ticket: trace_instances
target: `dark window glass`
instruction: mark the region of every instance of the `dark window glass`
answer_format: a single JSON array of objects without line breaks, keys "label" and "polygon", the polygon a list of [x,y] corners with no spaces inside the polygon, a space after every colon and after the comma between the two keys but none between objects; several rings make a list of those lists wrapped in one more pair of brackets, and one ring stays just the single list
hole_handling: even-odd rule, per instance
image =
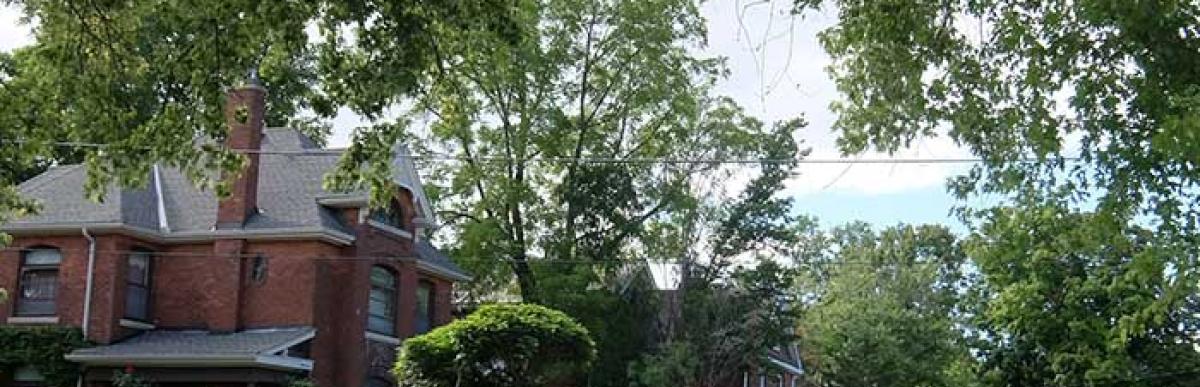
[{"label": "dark window glass", "polygon": [[44,386],[44,377],[36,367],[26,365],[28,366],[17,367],[13,372],[12,379],[12,387],[39,387]]},{"label": "dark window glass", "polygon": [[21,273],[19,281],[19,289],[16,306],[16,314],[26,316],[47,316],[56,314],[56,297],[58,285],[58,275],[62,257],[58,250],[50,249],[38,249],[27,251],[22,258]]},{"label": "dark window glass", "polygon": [[393,335],[395,330],[396,276],[390,271],[381,267],[372,267],[370,275],[370,287],[368,330],[372,332],[389,335]]},{"label": "dark window glass", "polygon": [[426,281],[420,281],[417,291],[416,319],[415,324],[416,333],[420,334],[428,332],[432,328],[433,308],[433,284]]},{"label": "dark window glass", "polygon": [[389,381],[385,379],[378,377],[371,377],[367,379],[366,387],[393,387],[393,384]]},{"label": "dark window glass", "polygon": [[128,258],[127,263],[126,284],[125,317],[145,321],[149,320],[150,300],[151,291],[150,284],[150,279],[152,255],[148,252],[134,252]]},{"label": "dark window glass", "polygon": [[394,200],[390,204],[387,208],[373,210],[371,213],[370,218],[375,221],[391,226],[398,229],[405,229],[404,211],[399,202]]}]

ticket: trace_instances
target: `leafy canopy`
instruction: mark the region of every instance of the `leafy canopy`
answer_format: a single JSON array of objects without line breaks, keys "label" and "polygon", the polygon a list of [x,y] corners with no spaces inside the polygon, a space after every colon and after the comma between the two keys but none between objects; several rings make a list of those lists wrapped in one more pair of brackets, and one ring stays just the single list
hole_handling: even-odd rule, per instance
[{"label": "leafy canopy", "polygon": [[[529,0],[517,7],[514,16],[532,29],[513,45],[498,44],[506,38],[492,30],[467,30],[440,43],[443,50],[462,54],[443,57],[438,71],[417,102],[413,120],[429,120],[428,130],[413,130],[414,144],[467,162],[431,164],[430,180],[453,233],[456,253],[476,275],[483,291],[507,287],[514,279],[525,302],[539,302],[550,291],[539,288],[539,277],[558,277],[580,266],[550,265],[539,275],[536,260],[586,260],[598,263],[580,270],[576,291],[591,284],[610,283],[626,259],[639,258],[647,224],[696,205],[704,196],[700,189],[729,178],[733,172],[714,163],[649,163],[636,160],[657,158],[674,159],[756,158],[768,155],[795,156],[798,152],[792,134],[804,124],[800,120],[771,126],[747,116],[736,104],[711,92],[714,82],[726,73],[721,59],[696,57],[694,49],[704,44],[705,27],[694,0],[623,1]],[[600,158],[610,162],[591,162],[579,159]],[[533,159],[557,159],[565,162],[540,162]]]},{"label": "leafy canopy", "polygon": [[1127,226],[1107,214],[1071,212],[1061,203],[1037,203],[989,211],[982,229],[965,243],[967,252],[972,256],[982,277],[974,325],[982,338],[983,380],[998,386],[1036,385],[1057,386],[1180,386],[1194,384],[1195,373],[1200,369],[1200,355],[1197,351],[1197,285],[1200,281],[1194,272],[1177,270],[1173,268],[1175,257],[1196,255],[1190,246],[1141,228]]},{"label": "leafy canopy", "polygon": [[[510,1],[249,1],[245,0],[80,2],[56,0],[5,0],[4,4],[19,7],[33,23],[35,43],[10,53],[0,53],[0,163],[0,217],[33,208],[16,196],[11,186],[19,179],[4,175],[77,152],[65,161],[85,161],[89,172],[86,188],[92,198],[99,198],[110,179],[133,185],[144,184],[150,164],[159,163],[183,169],[198,185],[218,185],[211,170],[234,172],[243,158],[217,146],[227,132],[221,116],[225,89],[241,83],[253,70],[270,91],[267,124],[275,126],[293,124],[323,139],[330,128],[319,123],[343,107],[377,121],[385,108],[416,90],[436,63],[438,42],[460,30],[485,29],[506,37],[520,34],[509,15]],[[103,146],[62,149],[55,142],[99,144]],[[362,140],[352,146],[350,155],[363,146]],[[373,133],[378,129],[364,128],[362,133]]]},{"label": "leafy canopy", "polygon": [[[1160,232],[1185,234],[1197,232],[1200,208],[1195,206],[1200,178],[1200,34],[1196,24],[1200,2],[1173,0],[1154,1],[1064,0],[1036,1],[1004,0],[796,0],[796,11],[804,13],[824,5],[836,8],[839,23],[821,34],[821,42],[836,62],[829,68],[843,97],[834,106],[842,150],[851,154],[870,149],[890,152],[912,144],[917,139],[945,134],[985,161],[952,184],[958,194],[1062,190],[1076,198],[1094,197],[1103,212],[1118,214],[1140,213],[1156,221]],[[1079,162],[1068,162],[1070,156],[1079,156]]]},{"label": "leafy canopy", "polygon": [[798,286],[800,292],[805,295],[799,325],[801,349],[810,381],[819,386],[970,386],[975,379],[973,363],[961,324],[963,320],[959,314],[961,289],[967,284],[963,272],[967,259],[954,235],[942,226],[895,226],[877,232],[861,222],[821,233],[818,243],[824,245],[822,254],[800,258],[798,264],[805,269]]},{"label": "leafy canopy", "polygon": [[400,384],[421,387],[475,386],[486,387],[518,387],[555,386],[586,371],[595,357],[595,346],[586,329],[562,312],[531,304],[487,305],[463,319],[457,320],[423,335],[407,339],[403,345],[394,371]]}]

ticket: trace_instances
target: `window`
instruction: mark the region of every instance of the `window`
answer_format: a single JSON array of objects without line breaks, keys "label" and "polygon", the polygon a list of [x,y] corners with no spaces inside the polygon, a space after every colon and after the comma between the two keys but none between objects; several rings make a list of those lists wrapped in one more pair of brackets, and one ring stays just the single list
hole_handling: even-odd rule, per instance
[{"label": "window", "polygon": [[371,269],[370,276],[370,286],[368,330],[380,334],[395,335],[396,286],[397,282],[396,276],[386,268],[376,266]]},{"label": "window", "polygon": [[427,281],[420,281],[417,290],[416,315],[415,328],[417,334],[427,333],[432,327],[432,319],[434,315],[433,288],[433,284]]},{"label": "window", "polygon": [[125,303],[125,312],[124,317],[142,321],[149,321],[151,287],[150,279],[152,255],[148,252],[133,252],[127,260]]},{"label": "window", "polygon": [[56,314],[56,296],[58,288],[58,273],[62,258],[60,252],[54,249],[34,249],[26,252],[22,257],[18,299],[16,305],[16,314],[24,316],[50,316]]},{"label": "window", "polygon": [[393,200],[387,208],[373,210],[370,214],[370,219],[377,222],[399,229],[404,230],[406,229],[406,224],[403,209],[398,200]]},{"label": "window", "polygon": [[394,385],[386,379],[379,377],[371,377],[367,379],[366,387],[391,387]]},{"label": "window", "polygon": [[26,365],[15,369],[12,377],[13,387],[39,387],[44,385],[44,376],[33,366]]}]

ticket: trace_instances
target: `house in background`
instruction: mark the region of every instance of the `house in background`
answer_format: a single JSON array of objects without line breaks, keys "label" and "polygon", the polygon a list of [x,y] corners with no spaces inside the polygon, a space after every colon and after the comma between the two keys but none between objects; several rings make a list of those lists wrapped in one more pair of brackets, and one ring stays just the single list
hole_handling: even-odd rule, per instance
[{"label": "house in background", "polygon": [[749,367],[742,373],[741,387],[805,387],[804,370],[802,365],[798,346],[793,343],[785,344],[768,351],[765,364],[755,367]]},{"label": "house in background", "polygon": [[[726,382],[724,387],[805,387],[805,373],[798,346],[795,342],[782,342],[766,352],[760,364],[743,365],[737,370],[736,379]],[[659,313],[656,323],[656,328],[661,338],[672,337],[677,328],[683,321],[683,313],[684,295],[679,288],[682,280],[681,268],[678,264],[646,263],[643,270],[639,271],[637,275],[645,275],[650,277],[661,299]],[[737,289],[726,289],[734,293]]]},{"label": "house in background", "polygon": [[[0,230],[14,235],[13,243],[0,253],[0,288],[10,289],[10,301],[0,306],[0,325],[62,325],[82,328],[94,347],[73,351],[66,358],[81,365],[88,386],[107,386],[115,370],[133,366],[138,374],[163,386],[276,386],[295,376],[311,376],[321,387],[394,386],[390,372],[400,340],[450,321],[453,284],[469,277],[421,236],[434,224],[433,214],[413,165],[401,146],[395,149],[393,199],[385,210],[368,210],[368,192],[328,192],[322,188],[322,177],[334,167],[339,154],[317,148],[311,140],[293,129],[264,127],[265,89],[253,83],[230,91],[225,112],[230,129],[226,146],[245,151],[250,162],[233,180],[232,195],[223,199],[194,187],[177,169],[153,167],[145,189],[110,187],[102,204],[84,199],[85,168],[78,165],[57,166],[18,186],[22,195],[41,202],[41,213],[0,225]],[[40,377],[36,363],[13,370],[0,370],[0,385],[36,386]]]}]

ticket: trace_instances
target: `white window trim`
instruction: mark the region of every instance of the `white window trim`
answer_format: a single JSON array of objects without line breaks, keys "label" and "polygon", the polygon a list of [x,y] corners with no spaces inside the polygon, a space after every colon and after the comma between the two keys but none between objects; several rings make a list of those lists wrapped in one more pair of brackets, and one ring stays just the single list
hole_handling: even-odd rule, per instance
[{"label": "white window trim", "polygon": [[386,344],[397,345],[401,345],[401,339],[397,337],[377,333],[369,331],[365,331],[365,338],[368,340],[385,343]]},{"label": "white window trim", "polygon": [[374,227],[387,232],[409,239],[413,239],[413,234],[405,230],[398,228],[392,226],[372,219],[367,219],[366,223]]},{"label": "white window trim", "polygon": [[119,326],[126,328],[138,330],[151,330],[156,329],[156,325],[131,319],[126,318],[122,318],[119,322]]},{"label": "white window trim", "polygon": [[7,319],[7,323],[12,324],[55,324],[59,323],[59,316],[12,316]]}]

